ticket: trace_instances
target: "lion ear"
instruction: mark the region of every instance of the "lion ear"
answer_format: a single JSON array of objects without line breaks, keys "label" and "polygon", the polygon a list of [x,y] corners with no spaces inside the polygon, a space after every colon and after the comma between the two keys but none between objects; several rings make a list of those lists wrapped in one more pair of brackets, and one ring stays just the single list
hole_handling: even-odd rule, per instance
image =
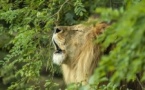
[{"label": "lion ear", "polygon": [[97,24],[94,26],[94,34],[98,35],[102,33],[102,32],[110,25],[104,22]]}]

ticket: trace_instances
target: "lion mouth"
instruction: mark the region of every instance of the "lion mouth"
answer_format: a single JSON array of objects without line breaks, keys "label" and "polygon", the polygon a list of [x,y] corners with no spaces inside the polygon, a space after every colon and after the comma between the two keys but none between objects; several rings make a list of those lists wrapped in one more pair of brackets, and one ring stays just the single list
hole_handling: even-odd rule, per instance
[{"label": "lion mouth", "polygon": [[59,65],[61,65],[65,59],[66,57],[65,50],[62,50],[54,39],[53,40],[53,44],[55,48],[55,50],[53,54],[53,63]]},{"label": "lion mouth", "polygon": [[63,53],[63,51],[53,39],[53,41],[54,45],[56,49],[55,49],[54,53],[57,53],[55,54],[59,53]]}]

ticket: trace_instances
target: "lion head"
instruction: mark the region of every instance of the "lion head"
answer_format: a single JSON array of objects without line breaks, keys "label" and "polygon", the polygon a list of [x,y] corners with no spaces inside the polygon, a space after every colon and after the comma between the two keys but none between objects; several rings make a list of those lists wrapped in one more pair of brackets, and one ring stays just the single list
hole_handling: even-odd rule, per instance
[{"label": "lion head", "polygon": [[97,36],[103,32],[103,31],[107,26],[107,24],[105,23],[98,23],[100,24],[92,25],[82,24],[71,26],[56,26],[54,29],[54,31],[52,39],[55,49],[54,53],[53,54],[53,62],[56,64],[61,65],[63,72],[64,79],[66,83],[66,84],[79,82],[86,83],[93,72],[101,55],[101,52],[100,47],[98,44],[94,43],[94,40],[96,40]]},{"label": "lion head", "polygon": [[76,25],[74,26],[58,26],[53,29],[55,29],[54,32],[52,40],[55,47],[55,51],[53,55],[53,62],[59,65],[63,63],[68,62],[66,61],[70,59],[68,58],[72,58],[75,57],[80,50],[83,45],[85,44],[87,39],[86,38],[86,33],[88,33],[90,28],[90,27],[87,28],[82,25]]}]

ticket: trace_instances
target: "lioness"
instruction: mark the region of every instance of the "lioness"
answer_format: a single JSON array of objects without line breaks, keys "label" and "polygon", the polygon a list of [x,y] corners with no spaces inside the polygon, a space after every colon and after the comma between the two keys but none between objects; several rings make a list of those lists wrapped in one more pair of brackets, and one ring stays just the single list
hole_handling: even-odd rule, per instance
[{"label": "lioness", "polygon": [[108,25],[105,23],[98,23],[100,24],[92,25],[85,25],[81,24],[72,26],[56,26],[54,29],[54,33],[52,39],[55,49],[54,53],[53,54],[53,62],[59,65],[61,65],[65,82],[67,84],[81,82],[82,84],[86,84],[89,78],[92,74],[94,70],[97,65],[98,61],[99,60],[102,53],[101,54],[100,46],[97,44],[93,42],[96,38]]}]

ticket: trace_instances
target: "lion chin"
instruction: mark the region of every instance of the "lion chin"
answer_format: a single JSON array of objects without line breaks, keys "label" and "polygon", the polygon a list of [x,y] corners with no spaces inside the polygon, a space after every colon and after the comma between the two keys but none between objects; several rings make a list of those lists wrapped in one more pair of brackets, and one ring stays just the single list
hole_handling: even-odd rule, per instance
[{"label": "lion chin", "polygon": [[65,60],[65,56],[64,53],[60,52],[62,53],[58,53],[54,52],[53,55],[53,63],[58,64],[56,65],[61,65],[64,60]]}]

